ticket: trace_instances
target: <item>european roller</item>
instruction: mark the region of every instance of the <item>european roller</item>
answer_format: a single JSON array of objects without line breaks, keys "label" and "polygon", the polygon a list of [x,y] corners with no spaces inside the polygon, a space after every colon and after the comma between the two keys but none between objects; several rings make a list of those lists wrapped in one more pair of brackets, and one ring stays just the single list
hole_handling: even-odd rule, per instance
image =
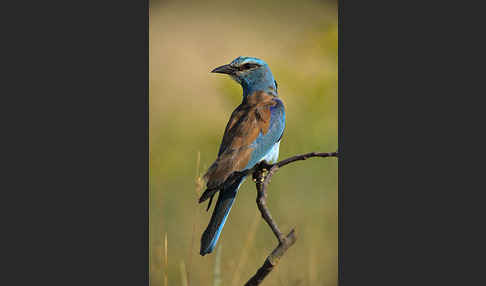
[{"label": "european roller", "polygon": [[[234,176],[246,170],[250,169],[263,160],[271,164],[277,161],[279,153],[279,147],[285,126],[285,113],[284,104],[278,96],[277,84],[268,65],[263,60],[250,57],[238,57],[229,64],[215,68],[212,72],[217,73],[227,74],[242,86],[243,92],[242,102],[232,113],[224,133],[217,158],[205,174],[204,178],[207,182],[205,191],[200,198],[199,203],[209,199],[208,210],[214,195],[219,191],[218,199],[209,223],[202,236],[200,254],[204,255],[212,252],[217,242],[235,199],[239,188],[246,175]],[[233,175],[231,180],[225,181]]]}]

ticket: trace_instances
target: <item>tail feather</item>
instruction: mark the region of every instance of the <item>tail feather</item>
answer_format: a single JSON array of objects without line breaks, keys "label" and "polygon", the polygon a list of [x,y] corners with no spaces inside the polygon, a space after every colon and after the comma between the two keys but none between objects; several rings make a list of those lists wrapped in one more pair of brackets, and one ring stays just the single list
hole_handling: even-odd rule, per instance
[{"label": "tail feather", "polygon": [[241,178],[223,190],[219,192],[218,199],[212,215],[211,219],[207,227],[202,236],[201,241],[201,246],[200,253],[203,257],[206,253],[207,254],[212,252],[218,240],[222,230],[230,211],[236,197],[237,192],[244,178]]}]

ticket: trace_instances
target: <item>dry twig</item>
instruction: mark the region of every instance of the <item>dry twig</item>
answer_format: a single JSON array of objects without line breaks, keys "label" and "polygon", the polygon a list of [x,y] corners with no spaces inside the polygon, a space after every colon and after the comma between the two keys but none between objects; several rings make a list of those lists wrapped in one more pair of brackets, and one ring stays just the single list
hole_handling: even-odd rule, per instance
[{"label": "dry twig", "polygon": [[293,228],[285,237],[281,232],[273,219],[267,206],[266,207],[267,188],[271,178],[278,169],[286,165],[296,161],[305,160],[312,157],[337,157],[339,156],[338,152],[322,153],[313,152],[294,156],[270,165],[264,162],[257,165],[246,173],[248,174],[253,172],[253,178],[256,184],[257,194],[256,202],[263,218],[270,227],[278,240],[278,245],[267,258],[262,266],[257,271],[255,275],[249,279],[245,286],[250,286],[259,285],[278,263],[283,254],[295,243],[296,239],[295,232]]}]

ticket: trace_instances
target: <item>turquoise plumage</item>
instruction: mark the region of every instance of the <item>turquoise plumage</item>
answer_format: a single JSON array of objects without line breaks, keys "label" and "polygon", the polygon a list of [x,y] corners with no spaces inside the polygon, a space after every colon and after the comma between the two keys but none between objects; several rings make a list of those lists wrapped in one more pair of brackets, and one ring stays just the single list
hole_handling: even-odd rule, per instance
[{"label": "turquoise plumage", "polygon": [[200,254],[204,255],[212,252],[217,242],[235,199],[239,188],[245,177],[239,177],[235,180],[226,180],[235,173],[250,169],[263,160],[272,163],[278,159],[279,147],[285,126],[285,109],[282,100],[278,97],[277,84],[267,64],[262,60],[250,57],[238,57],[229,64],[221,66],[213,70],[214,73],[221,73],[229,75],[243,87],[243,101],[233,112],[225,130],[216,161],[210,167],[204,176],[207,183],[207,189],[200,198],[199,202],[210,199],[208,209],[214,195],[219,191],[218,199],[210,221],[202,236]]}]

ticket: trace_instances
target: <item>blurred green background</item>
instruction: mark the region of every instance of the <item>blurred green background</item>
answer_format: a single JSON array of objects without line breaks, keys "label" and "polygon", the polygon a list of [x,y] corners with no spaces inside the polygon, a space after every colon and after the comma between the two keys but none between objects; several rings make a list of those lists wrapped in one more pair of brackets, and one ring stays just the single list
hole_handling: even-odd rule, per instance
[{"label": "blurred green background", "polygon": [[[196,176],[204,173],[216,157],[224,129],[232,111],[241,103],[241,87],[227,76],[208,73],[215,67],[228,63],[238,56],[251,56],[261,58],[268,63],[279,85],[279,94],[286,106],[286,128],[280,148],[280,160],[293,155],[314,151],[328,152],[337,150],[338,125],[337,120],[337,4],[333,1],[151,1],[149,37],[150,45],[150,211],[149,223],[150,251],[150,285],[173,285],[214,285],[215,252],[203,257],[199,256],[200,238],[210,218],[212,210],[205,212],[207,202],[199,206]],[[269,188],[268,206],[284,234],[295,226],[298,238],[295,245],[287,251],[277,268],[266,279],[262,285],[337,285],[338,258],[337,253],[337,160],[333,158],[315,158],[285,166],[274,176]],[[252,181],[247,179],[241,188],[218,243],[220,250],[221,285],[241,285],[254,274],[277,243],[270,229],[259,216],[255,202],[256,190]],[[167,267],[165,261],[164,236],[167,235]],[[200,156],[200,166],[197,170],[198,152]]]}]

